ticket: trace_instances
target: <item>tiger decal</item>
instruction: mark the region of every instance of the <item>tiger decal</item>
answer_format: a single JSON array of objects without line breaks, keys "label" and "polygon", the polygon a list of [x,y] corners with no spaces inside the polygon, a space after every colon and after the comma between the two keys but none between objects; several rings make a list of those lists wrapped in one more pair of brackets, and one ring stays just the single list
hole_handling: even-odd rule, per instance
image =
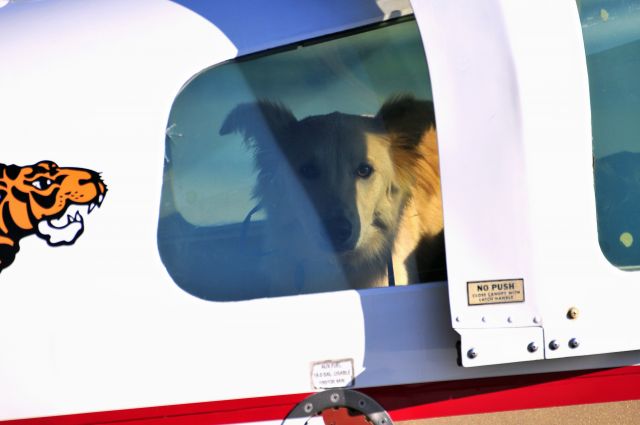
[{"label": "tiger decal", "polygon": [[19,249],[19,241],[24,237],[35,234],[46,241],[51,246],[72,245],[84,231],[84,218],[103,202],[107,189],[99,174],[91,170],[79,168],[64,168],[51,161],[42,161],[34,165],[24,166],[0,164],[0,272],[12,264]]}]

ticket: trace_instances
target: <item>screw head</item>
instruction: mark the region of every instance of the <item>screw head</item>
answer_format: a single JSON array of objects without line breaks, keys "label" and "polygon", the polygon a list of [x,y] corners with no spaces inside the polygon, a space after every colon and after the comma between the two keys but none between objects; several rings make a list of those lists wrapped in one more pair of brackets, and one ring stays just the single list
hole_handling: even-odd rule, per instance
[{"label": "screw head", "polygon": [[568,311],[567,314],[567,318],[571,319],[569,320],[574,320],[578,318],[579,314],[579,309],[575,307],[571,307]]},{"label": "screw head", "polygon": [[530,353],[533,353],[537,351],[538,349],[538,347],[536,343],[534,342],[532,342],[528,344],[527,349]]},{"label": "screw head", "polygon": [[552,350],[557,350],[559,347],[559,345],[557,341],[556,340],[552,340],[549,344],[549,348]]},{"label": "screw head", "polygon": [[577,348],[579,345],[579,343],[577,339],[576,338],[572,338],[569,342],[569,347],[573,349]]},{"label": "screw head", "polygon": [[478,355],[474,348],[470,348],[467,353],[467,357],[470,359],[475,359],[477,356]]}]

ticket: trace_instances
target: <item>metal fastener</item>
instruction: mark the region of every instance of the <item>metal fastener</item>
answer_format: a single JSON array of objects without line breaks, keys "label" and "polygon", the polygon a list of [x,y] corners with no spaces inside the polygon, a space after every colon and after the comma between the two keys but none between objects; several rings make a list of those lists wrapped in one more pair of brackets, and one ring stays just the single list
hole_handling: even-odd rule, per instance
[{"label": "metal fastener", "polygon": [[572,338],[571,340],[570,338],[569,344],[568,344],[570,348],[574,349],[578,347],[579,346],[579,342],[578,341],[576,338]]},{"label": "metal fastener", "polygon": [[559,345],[557,341],[556,340],[552,340],[549,344],[549,348],[552,350],[555,350],[559,348]]},{"label": "metal fastener", "polygon": [[538,324],[539,324],[541,320],[540,319],[538,316],[534,316],[533,319],[533,323]]},{"label": "metal fastener", "polygon": [[340,397],[338,393],[332,393],[330,396],[330,401],[333,403],[337,403],[339,401]]},{"label": "metal fastener", "polygon": [[311,403],[306,403],[304,406],[304,411],[307,413],[311,413],[313,409],[313,404]]},{"label": "metal fastener", "polygon": [[532,342],[528,344],[527,349],[530,353],[533,353],[537,351],[538,349],[538,347],[536,343],[534,342]]},{"label": "metal fastener", "polygon": [[567,313],[567,317],[572,320],[577,319],[579,315],[579,309],[575,307],[571,307],[568,311]]},{"label": "metal fastener", "polygon": [[467,357],[470,359],[475,359],[477,357],[477,353],[474,348],[470,348],[467,353]]}]

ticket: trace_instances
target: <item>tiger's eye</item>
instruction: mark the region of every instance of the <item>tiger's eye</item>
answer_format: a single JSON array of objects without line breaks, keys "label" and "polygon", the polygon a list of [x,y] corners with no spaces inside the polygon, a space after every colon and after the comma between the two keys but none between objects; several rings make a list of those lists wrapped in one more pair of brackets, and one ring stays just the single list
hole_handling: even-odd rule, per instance
[{"label": "tiger's eye", "polygon": [[370,165],[366,163],[361,163],[356,170],[356,174],[361,178],[366,179],[370,177],[373,172],[373,167]]},{"label": "tiger's eye", "polygon": [[52,181],[48,178],[44,177],[40,177],[30,184],[40,190],[42,190],[47,189],[50,185],[51,187]]}]

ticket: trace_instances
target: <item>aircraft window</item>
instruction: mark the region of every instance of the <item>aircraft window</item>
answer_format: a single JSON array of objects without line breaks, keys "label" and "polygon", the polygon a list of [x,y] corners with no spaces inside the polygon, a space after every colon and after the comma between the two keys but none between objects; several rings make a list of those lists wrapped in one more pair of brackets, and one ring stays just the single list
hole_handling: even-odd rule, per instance
[{"label": "aircraft window", "polygon": [[192,78],[175,99],[167,127],[164,179],[158,234],[160,255],[173,280],[187,292],[209,300],[237,300],[445,280],[443,226],[434,112],[427,66],[417,26],[413,19],[403,19],[358,31],[239,59],[207,69]]},{"label": "aircraft window", "polygon": [[595,185],[597,207],[599,242],[604,255],[613,265],[626,270],[640,269],[640,19],[640,0],[582,0],[577,2],[581,19],[587,57],[591,100]]}]

